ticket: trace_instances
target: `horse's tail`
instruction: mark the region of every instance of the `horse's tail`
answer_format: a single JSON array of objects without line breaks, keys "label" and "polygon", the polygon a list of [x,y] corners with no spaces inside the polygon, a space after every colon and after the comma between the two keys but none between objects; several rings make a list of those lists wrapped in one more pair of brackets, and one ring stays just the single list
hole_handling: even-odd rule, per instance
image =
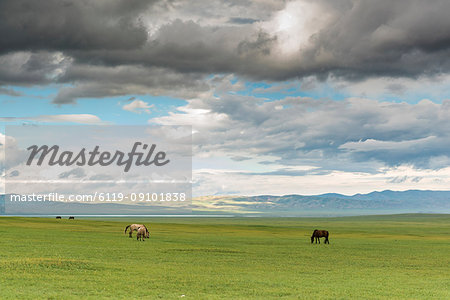
[{"label": "horse's tail", "polygon": [[126,226],[124,234],[126,234],[127,231],[130,226],[129,224],[128,226]]}]

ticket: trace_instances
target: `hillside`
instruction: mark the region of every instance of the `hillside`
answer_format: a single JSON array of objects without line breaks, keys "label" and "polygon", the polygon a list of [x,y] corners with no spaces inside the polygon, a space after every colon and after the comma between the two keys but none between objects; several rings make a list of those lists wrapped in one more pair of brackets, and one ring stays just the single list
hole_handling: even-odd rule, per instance
[{"label": "hillside", "polygon": [[193,202],[195,210],[199,210],[227,212],[273,215],[351,215],[385,213],[419,213],[423,212],[430,213],[450,213],[450,191],[428,191],[410,190],[401,192],[387,190],[380,192],[374,192],[367,194],[357,194],[352,196],[348,196],[339,194],[325,194],[313,196],[293,195],[276,196],[268,195],[264,195],[248,197],[238,196],[224,196],[202,197],[196,198]]},{"label": "hillside", "polygon": [[330,216],[407,213],[450,213],[450,191],[430,191],[410,190],[401,192],[387,190],[380,192],[375,192],[350,196],[332,193],[312,196],[294,195],[275,196],[271,195],[247,196],[209,196],[193,198],[191,207],[187,202],[182,206],[132,205],[128,203],[103,203],[99,204],[50,202],[44,203],[31,202],[27,203],[17,203],[4,201],[6,195],[0,195],[0,214],[19,215],[26,214],[44,215],[63,214],[127,214],[131,215],[148,214],[219,214],[267,216]]}]

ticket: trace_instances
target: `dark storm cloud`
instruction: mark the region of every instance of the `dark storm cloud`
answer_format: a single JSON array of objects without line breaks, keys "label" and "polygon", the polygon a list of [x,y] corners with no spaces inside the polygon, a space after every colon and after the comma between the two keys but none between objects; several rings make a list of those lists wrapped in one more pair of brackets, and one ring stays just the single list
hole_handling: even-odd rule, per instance
[{"label": "dark storm cloud", "polygon": [[[116,0],[110,1],[4,0],[0,2],[0,85],[25,85],[55,83],[72,84],[72,91],[65,87],[54,101],[61,104],[74,102],[77,97],[103,97],[127,93],[137,86],[144,92],[145,81],[139,78],[145,68],[151,74],[155,68],[163,69],[172,74],[182,74],[175,81],[186,79],[182,86],[191,85],[193,76],[206,76],[217,73],[238,75],[250,80],[276,81],[309,76],[325,78],[330,74],[352,80],[376,76],[411,77],[447,73],[450,69],[450,19],[447,15],[450,10],[450,1],[429,1],[406,0],[390,1],[328,0],[312,1],[306,0],[283,2],[259,1],[195,1],[191,2],[175,1]],[[168,93],[173,82],[152,80],[150,87],[160,84],[159,93]],[[96,67],[114,70],[123,68],[121,78],[97,71]],[[128,78],[136,79],[138,83],[133,85]]]},{"label": "dark storm cloud", "polygon": [[59,82],[64,83],[70,83],[77,82],[75,86],[61,88],[58,93],[53,102],[57,104],[61,104],[74,103],[77,98],[100,98],[110,96],[120,96],[130,94],[151,94],[158,95],[162,94],[183,97],[190,97],[196,93],[209,90],[209,86],[203,81],[204,77],[198,74],[184,74],[171,71],[166,69],[153,67],[151,68],[133,65],[131,66],[121,66],[113,67],[78,64],[67,69],[63,76],[59,77]]},{"label": "dark storm cloud", "polygon": [[258,20],[250,18],[246,18],[234,17],[229,19],[229,23],[236,24],[251,24],[257,22]]},{"label": "dark storm cloud", "polygon": [[28,52],[14,52],[0,56],[0,85],[23,85],[44,84],[53,83],[71,62],[71,60],[59,53],[39,52],[32,53]]},{"label": "dark storm cloud", "polygon": [[[93,61],[112,66],[131,64],[150,67],[154,66],[168,68],[178,72],[225,73],[232,73],[239,70],[239,64],[243,62],[237,53],[240,43],[246,43],[250,45],[243,50],[253,50],[250,54],[257,55],[259,45],[264,43],[263,37],[267,40],[266,34],[255,33],[252,28],[224,27],[202,26],[193,21],[184,21],[177,19],[170,23],[161,26],[157,33],[157,37],[151,40],[143,47],[138,49],[110,51],[106,50],[76,51],[72,53],[79,61],[88,63]],[[267,50],[259,46],[262,53]],[[241,55],[245,55],[244,51],[240,51]]]},{"label": "dark storm cloud", "polygon": [[105,1],[85,0],[81,1],[51,0],[34,1],[30,0],[1,0],[0,6],[0,52],[39,50],[53,50],[60,51],[74,49],[84,50],[95,49],[134,49],[144,44],[147,36],[146,31],[138,22],[137,18],[140,12],[145,9],[152,2],[141,0],[121,0]]},{"label": "dark storm cloud", "polygon": [[414,76],[422,73],[448,71],[450,66],[448,59],[450,44],[450,20],[447,16],[450,9],[450,1],[406,1],[353,1],[351,6],[344,5],[336,9],[334,21],[328,26],[322,29],[314,38],[314,45],[306,56],[317,62],[317,57],[324,54],[331,55],[330,63],[320,64],[325,70],[334,71],[338,74],[348,74],[349,76],[368,75]]},{"label": "dark storm cloud", "polygon": [[[110,65],[133,64],[167,67],[180,72],[234,73],[258,79],[277,80],[314,75],[322,77],[332,74],[354,79],[364,76],[388,75],[393,76],[413,76],[432,73],[447,72],[450,66],[447,58],[450,53],[450,22],[446,14],[450,9],[450,1],[433,1],[429,2],[417,1],[319,1],[314,4],[319,7],[315,13],[327,15],[327,21],[322,24],[312,22],[301,28],[291,27],[287,31],[289,43],[294,43],[298,40],[304,40],[303,35],[309,35],[306,45],[298,44],[297,49],[288,53],[284,52],[283,29],[277,28],[280,19],[273,21],[274,15],[270,15],[256,24],[243,22],[243,26],[227,26],[227,22],[219,24],[178,19],[162,25],[143,47],[126,50],[103,49],[88,51],[75,51],[73,55],[83,61],[91,60]],[[303,18],[302,12],[296,11],[286,5],[285,9],[290,15],[283,18]]]}]

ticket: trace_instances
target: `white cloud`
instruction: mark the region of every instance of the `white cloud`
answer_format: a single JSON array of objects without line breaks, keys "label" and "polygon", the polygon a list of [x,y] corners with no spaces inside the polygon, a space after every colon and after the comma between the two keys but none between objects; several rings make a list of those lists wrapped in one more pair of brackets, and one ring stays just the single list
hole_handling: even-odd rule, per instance
[{"label": "white cloud", "polygon": [[99,117],[91,114],[64,114],[62,115],[44,115],[33,118],[31,119],[41,122],[67,122],[83,124],[99,124],[104,123]]},{"label": "white cloud", "polygon": [[137,99],[127,104],[122,107],[123,109],[124,110],[140,114],[144,112],[145,113],[150,114],[150,108],[153,108],[154,106],[153,104],[149,105],[148,103],[138,99]]},{"label": "white cloud", "polygon": [[217,93],[215,97],[191,100],[184,106],[167,116],[151,119],[151,123],[166,124],[187,124],[193,127],[195,195],[237,193],[253,195],[266,193],[279,194],[297,193],[310,194],[337,192],[348,194],[387,189],[397,190],[414,188],[425,189],[446,189],[450,173],[450,158],[447,151],[450,146],[450,101],[444,100],[441,105],[425,99],[416,104],[384,102],[360,98],[350,98],[340,101],[299,97],[287,97],[276,101],[230,93]]},{"label": "white cloud", "polygon": [[5,158],[5,148],[6,136],[0,132],[0,171],[4,172],[3,171]]},{"label": "white cloud", "polygon": [[61,123],[65,122],[83,124],[103,124],[107,122],[101,120],[98,116],[90,114],[60,114],[58,115],[42,115],[30,117],[0,117],[0,121],[4,122],[21,121],[33,121],[47,123]]},{"label": "white cloud", "polygon": [[277,45],[280,52],[285,55],[298,55],[298,51],[306,48],[312,46],[312,41],[311,37],[329,24],[333,19],[329,8],[324,8],[320,2],[304,1],[292,1],[287,3],[285,8],[275,13],[273,19],[263,23],[262,27],[269,33],[277,36]]},{"label": "white cloud", "polygon": [[437,170],[418,170],[410,166],[404,165],[399,167],[380,169],[376,175],[362,172],[354,172],[336,171],[325,175],[321,174],[315,174],[300,176],[274,175],[254,175],[241,172],[231,172],[227,170],[194,170],[195,183],[193,189],[194,196],[235,194],[252,196],[265,194],[276,195],[298,194],[305,195],[315,195],[325,193],[340,193],[348,195],[359,193],[368,193],[374,191],[380,191],[388,189],[393,190],[425,189],[436,190],[448,190],[448,183],[450,179],[450,167]]},{"label": "white cloud", "polygon": [[386,99],[411,100],[415,102],[422,99],[427,98],[440,102],[444,99],[448,99],[450,88],[450,74],[440,74],[432,76],[422,76],[418,78],[375,77],[353,82],[346,81],[335,77],[330,77],[325,83],[321,83],[316,80],[316,90],[323,89],[326,85],[332,88],[338,92],[359,97],[378,99]]},{"label": "white cloud", "polygon": [[365,152],[381,150],[393,150],[405,152],[412,148],[419,148],[423,149],[428,144],[436,142],[437,138],[434,136],[431,136],[420,139],[409,140],[403,141],[381,141],[370,139],[363,141],[353,142],[349,142],[344,144],[339,147],[341,149],[345,149],[354,151]]},{"label": "white cloud", "polygon": [[266,101],[266,99],[232,94],[221,94],[215,99],[190,100],[187,105],[178,109],[179,111],[163,117],[152,119],[151,122],[168,125],[173,124],[183,124],[192,125],[194,133],[193,138],[194,150],[198,156],[204,153],[228,153],[232,156],[254,157],[265,155],[270,155],[278,158],[277,163],[287,165],[319,165],[328,170],[341,170],[358,169],[361,162],[376,161],[393,166],[405,163],[427,168],[433,157],[447,156],[450,145],[450,135],[447,129],[450,125],[450,101],[444,101],[441,105],[425,100],[415,104],[383,102],[368,99],[350,98],[342,101],[324,100],[301,97],[288,97],[275,101]]},{"label": "white cloud", "polygon": [[[6,167],[16,166],[19,162],[23,161],[23,152],[17,146],[17,142],[15,138],[11,136],[3,135],[5,134],[0,133],[0,173],[4,175]],[[8,150],[8,160],[6,164],[6,153]]]}]

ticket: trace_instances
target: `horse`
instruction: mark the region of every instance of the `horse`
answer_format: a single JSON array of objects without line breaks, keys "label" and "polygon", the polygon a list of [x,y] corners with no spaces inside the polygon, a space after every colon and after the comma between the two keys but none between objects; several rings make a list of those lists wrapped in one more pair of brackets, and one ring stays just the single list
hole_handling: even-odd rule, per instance
[{"label": "horse", "polygon": [[62,219],[62,217],[60,216],[56,216],[56,219]]},{"label": "horse", "polygon": [[311,243],[315,242],[314,241],[314,237],[316,240],[316,245],[318,240],[319,244],[320,244],[320,239],[321,237],[325,237],[325,244],[328,243],[329,245],[329,238],[328,240],[329,234],[329,232],[325,230],[319,230],[315,229],[311,237]]},{"label": "horse", "polygon": [[74,220],[74,218],[75,217],[71,216],[70,215],[69,220]]},{"label": "horse", "polygon": [[144,226],[138,228],[136,238],[137,236],[137,240],[145,241],[145,238],[149,238],[149,233],[146,227]]},{"label": "horse", "polygon": [[137,230],[141,227],[144,227],[146,230],[148,234],[148,230],[145,225],[141,224],[132,224],[127,226],[126,225],[125,232],[126,235],[128,228],[130,229],[129,234],[130,239],[132,236],[132,232],[135,231],[139,231]]}]

